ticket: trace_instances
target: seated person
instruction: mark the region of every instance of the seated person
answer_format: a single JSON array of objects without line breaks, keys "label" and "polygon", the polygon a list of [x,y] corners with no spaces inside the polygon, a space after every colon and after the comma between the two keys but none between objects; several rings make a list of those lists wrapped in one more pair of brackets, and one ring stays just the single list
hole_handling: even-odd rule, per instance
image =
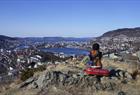
[{"label": "seated person", "polygon": [[100,48],[99,44],[95,43],[94,45],[93,43],[92,50],[91,50],[89,55],[90,59],[90,64],[89,65],[93,68],[101,69],[102,67],[101,58],[102,60],[102,52],[100,52],[99,48]]}]

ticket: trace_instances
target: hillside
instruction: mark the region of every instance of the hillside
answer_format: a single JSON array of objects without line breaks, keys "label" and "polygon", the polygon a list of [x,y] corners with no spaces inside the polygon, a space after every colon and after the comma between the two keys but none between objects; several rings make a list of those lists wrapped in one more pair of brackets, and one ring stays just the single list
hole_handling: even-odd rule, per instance
[{"label": "hillside", "polygon": [[5,36],[4,35],[0,35],[0,39],[1,41],[4,40],[18,40],[16,38]]},{"label": "hillside", "polygon": [[[104,77],[99,77],[93,76],[85,75],[84,76],[82,70],[85,68],[79,68],[79,66],[71,61],[72,62],[68,64],[48,65],[46,66],[46,70],[39,72],[36,73],[30,78],[25,81],[19,83],[19,82],[12,83],[7,89],[3,91],[1,88],[0,93],[2,95],[139,95],[140,87],[140,78],[139,74],[135,75],[134,76],[135,71],[139,72],[138,69],[140,68],[135,68],[134,70],[134,67],[138,67],[138,65],[122,63],[118,62],[111,61],[113,60],[104,59],[103,61],[104,65],[104,68],[113,69],[109,71],[112,72],[111,75],[112,76]],[[125,68],[125,67],[129,68],[129,70]]]},{"label": "hillside", "polygon": [[49,42],[53,42],[66,41],[75,41],[79,42],[84,41],[88,41],[92,38],[80,38],[66,37],[25,37],[27,38],[22,38],[27,41],[30,41],[37,42],[35,41],[40,42],[45,42],[43,41]]},{"label": "hillside", "polygon": [[94,41],[94,38],[92,42],[97,42],[101,44],[101,47],[103,47],[103,51],[102,49],[103,52],[108,52],[108,50],[116,51],[117,49],[117,51],[122,50],[127,50],[131,48],[133,48],[133,50],[138,50],[140,46],[140,27],[138,28],[124,28],[115,30],[109,31],[105,33],[101,36],[96,38]]},{"label": "hillside", "polygon": [[18,40],[17,38],[10,37],[2,35],[0,35],[0,48],[8,48],[6,49],[13,48],[15,46]]},{"label": "hillside", "polygon": [[124,28],[120,29],[114,30],[104,33],[101,37],[113,37],[121,35],[124,35],[128,37],[140,37],[140,28]]}]

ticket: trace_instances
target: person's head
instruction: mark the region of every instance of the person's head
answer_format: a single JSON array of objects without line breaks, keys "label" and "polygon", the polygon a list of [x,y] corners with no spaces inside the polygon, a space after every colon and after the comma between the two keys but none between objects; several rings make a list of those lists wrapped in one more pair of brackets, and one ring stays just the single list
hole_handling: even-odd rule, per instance
[{"label": "person's head", "polygon": [[92,49],[95,50],[99,50],[100,49],[100,45],[97,43],[96,43],[92,45]]}]

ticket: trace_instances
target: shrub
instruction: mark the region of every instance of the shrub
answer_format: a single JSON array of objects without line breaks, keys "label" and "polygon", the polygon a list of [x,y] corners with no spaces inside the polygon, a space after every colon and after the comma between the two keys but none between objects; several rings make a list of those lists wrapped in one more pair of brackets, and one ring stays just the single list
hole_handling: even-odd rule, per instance
[{"label": "shrub", "polygon": [[22,71],[21,74],[20,78],[23,82],[24,81],[33,76],[35,72],[43,71],[46,70],[46,66],[42,65],[42,66],[37,67],[39,68],[28,68]]}]

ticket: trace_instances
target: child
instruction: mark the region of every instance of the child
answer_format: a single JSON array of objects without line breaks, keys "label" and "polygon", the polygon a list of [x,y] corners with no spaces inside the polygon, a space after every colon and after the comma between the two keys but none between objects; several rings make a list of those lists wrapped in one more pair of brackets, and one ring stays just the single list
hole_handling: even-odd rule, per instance
[{"label": "child", "polygon": [[102,67],[101,58],[102,60],[102,52],[100,52],[99,48],[100,50],[100,47],[98,43],[94,43],[96,44],[93,44],[92,49],[90,52],[89,57],[90,57],[90,61],[91,61],[89,65],[94,68],[101,69]]}]

